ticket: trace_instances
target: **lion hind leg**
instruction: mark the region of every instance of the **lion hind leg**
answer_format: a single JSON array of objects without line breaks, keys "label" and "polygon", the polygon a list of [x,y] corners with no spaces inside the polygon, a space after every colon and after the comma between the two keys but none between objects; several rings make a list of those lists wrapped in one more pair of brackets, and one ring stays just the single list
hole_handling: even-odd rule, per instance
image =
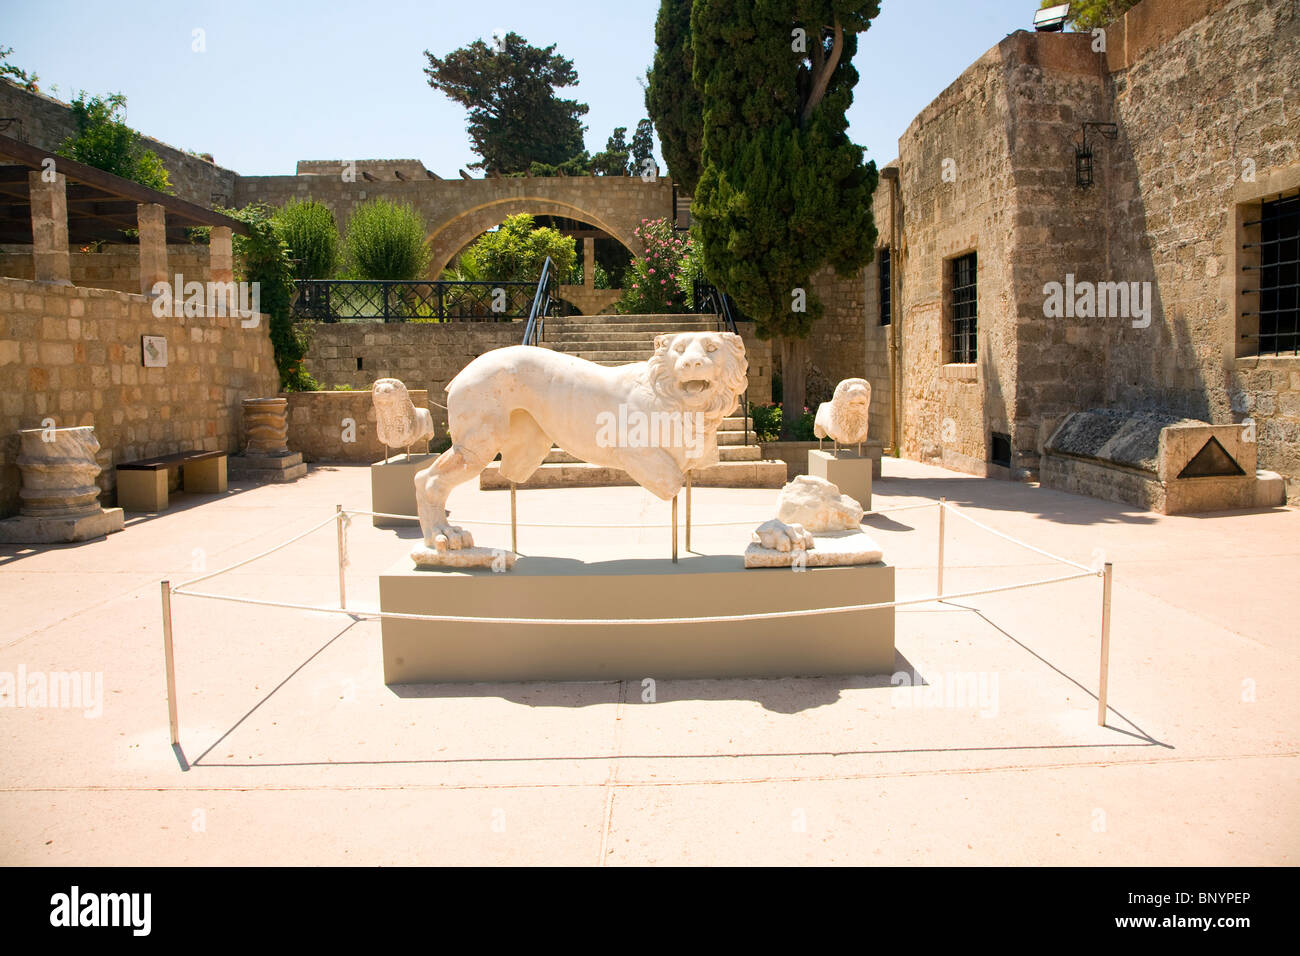
[{"label": "lion hind leg", "polygon": [[551,438],[540,427],[532,416],[525,411],[518,410],[510,415],[508,435],[501,449],[501,475],[511,482],[524,482],[532,475],[550,453],[553,443]]}]

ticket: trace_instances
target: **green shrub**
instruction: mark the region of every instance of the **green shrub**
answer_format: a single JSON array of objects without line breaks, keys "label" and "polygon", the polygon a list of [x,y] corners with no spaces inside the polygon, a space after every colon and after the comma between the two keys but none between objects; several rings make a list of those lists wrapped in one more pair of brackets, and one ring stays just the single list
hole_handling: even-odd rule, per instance
[{"label": "green shrub", "polygon": [[482,235],[461,254],[458,265],[458,273],[466,279],[493,282],[538,282],[546,257],[552,258],[555,276],[562,281],[572,274],[577,257],[575,240],[550,227],[536,228],[533,216],[520,214],[507,218],[496,230]]},{"label": "green shrub", "polygon": [[336,274],[340,261],[340,241],[334,215],[328,207],[311,199],[303,200],[293,199],[275,213],[274,222],[278,233],[288,246],[294,263],[294,274],[296,279],[330,279]]},{"label": "green shrub", "polygon": [[171,192],[169,174],[158,155],[142,145],[140,134],[121,121],[119,111],[125,109],[126,97],[120,93],[86,99],[87,94],[83,90],[70,105],[72,118],[77,128],[77,133],[66,138],[58,148],[57,154],[143,185],[161,192]]},{"label": "green shrub", "polygon": [[278,235],[271,217],[271,210],[263,204],[253,203],[241,210],[222,210],[228,215],[244,222],[250,231],[247,236],[235,235],[233,243],[238,280],[259,283],[260,310],[269,316],[269,333],[280,377],[280,388],[285,391],[319,391],[319,385],[303,366],[303,360],[310,343],[309,324],[293,321],[289,310],[294,290],[288,245]]},{"label": "green shrub", "polygon": [[618,311],[624,314],[649,314],[682,313],[690,311],[691,278],[698,270],[694,245],[691,236],[678,236],[667,218],[645,220],[633,231],[644,247],[643,252],[634,258],[623,279],[625,285],[623,295],[618,304]]},{"label": "green shrub", "polygon": [[[773,403],[750,403],[750,415],[757,438],[760,442],[774,442],[780,440],[783,413],[781,405]],[[792,438],[796,441],[816,441],[813,429],[816,415],[805,407],[794,425]]]},{"label": "green shrub", "polygon": [[351,276],[360,279],[383,280],[412,280],[422,277],[429,265],[429,251],[426,241],[426,228],[421,218],[409,204],[397,204],[384,199],[375,199],[360,206],[350,220],[345,241],[346,260]]}]

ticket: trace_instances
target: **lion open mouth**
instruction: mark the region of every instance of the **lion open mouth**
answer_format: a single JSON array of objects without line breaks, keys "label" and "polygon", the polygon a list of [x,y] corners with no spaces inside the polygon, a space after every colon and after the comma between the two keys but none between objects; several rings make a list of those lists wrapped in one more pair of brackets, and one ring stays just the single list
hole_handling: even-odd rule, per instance
[{"label": "lion open mouth", "polygon": [[681,390],[692,395],[698,395],[703,393],[711,387],[712,383],[709,380],[698,379],[683,381],[680,386]]}]

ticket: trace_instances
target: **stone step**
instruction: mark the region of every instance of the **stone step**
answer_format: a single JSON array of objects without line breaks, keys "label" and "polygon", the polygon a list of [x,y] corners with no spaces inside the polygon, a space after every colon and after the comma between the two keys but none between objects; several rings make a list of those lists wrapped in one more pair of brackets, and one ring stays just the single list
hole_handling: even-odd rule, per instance
[{"label": "stone step", "polygon": [[687,325],[700,324],[715,325],[718,321],[715,316],[709,315],[568,315],[545,320],[548,326],[569,325]]},{"label": "stone step", "polygon": [[[723,462],[692,473],[692,485],[699,487],[782,488],[786,482],[786,465],[783,461],[759,460],[749,461]],[[526,482],[518,485],[520,489],[563,487],[623,486],[637,484],[626,473],[619,469],[582,463],[559,463],[541,465]],[[511,484],[500,475],[500,462],[492,462],[480,475],[480,490],[508,489]]]},{"label": "stone step", "polygon": [[[720,460],[724,462],[731,461],[758,461],[762,459],[762,453],[759,445],[737,445],[719,446]],[[581,459],[575,457],[557,447],[554,447],[545,460],[544,464],[567,464],[580,463]]]},{"label": "stone step", "polygon": [[606,326],[597,324],[578,324],[561,323],[551,319],[543,325],[543,339],[549,339],[571,333],[576,334],[634,334],[639,333],[656,334],[664,332],[693,331],[711,331],[716,329],[716,323],[712,322],[693,324],[630,323]]}]

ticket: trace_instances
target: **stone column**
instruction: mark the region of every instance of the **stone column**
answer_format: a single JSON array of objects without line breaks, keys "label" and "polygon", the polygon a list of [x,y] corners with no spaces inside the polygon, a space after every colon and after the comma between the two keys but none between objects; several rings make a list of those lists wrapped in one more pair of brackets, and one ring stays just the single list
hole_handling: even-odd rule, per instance
[{"label": "stone column", "polygon": [[122,508],[104,509],[99,506],[96,479],[101,470],[95,456],[100,447],[92,426],[20,430],[20,453],[16,461],[21,474],[20,515],[0,521],[0,543],[56,543],[86,540],[122,530],[124,525]]},{"label": "stone column", "polygon": [[288,430],[287,417],[287,398],[257,398],[244,400],[242,404],[246,438],[245,456],[280,457],[288,454],[287,441]]},{"label": "stone column", "polygon": [[[217,289],[217,297],[224,298],[225,314],[230,316],[239,305],[237,295],[233,300],[224,284],[234,282],[232,231],[230,227],[213,226],[210,231],[209,252],[209,277],[211,282],[220,284]],[[220,310],[220,302],[211,304]]]},{"label": "stone column", "polygon": [[46,181],[46,170],[28,172],[28,183],[33,242],[34,276],[36,280],[71,285],[66,190],[66,177],[59,173],[54,174],[53,181]]},{"label": "stone column", "polygon": [[233,478],[280,482],[293,480],[306,474],[307,468],[300,453],[290,452],[287,446],[288,427],[287,412],[287,398],[246,398],[242,403],[245,437],[245,447],[242,454],[229,458],[228,473]]},{"label": "stone column", "polygon": [[584,287],[589,290],[595,290],[595,239],[589,237],[584,240]]},{"label": "stone column", "polygon": [[155,282],[171,282],[168,272],[164,207],[158,204],[137,204],[139,240],[140,285],[142,294],[151,295]]}]

